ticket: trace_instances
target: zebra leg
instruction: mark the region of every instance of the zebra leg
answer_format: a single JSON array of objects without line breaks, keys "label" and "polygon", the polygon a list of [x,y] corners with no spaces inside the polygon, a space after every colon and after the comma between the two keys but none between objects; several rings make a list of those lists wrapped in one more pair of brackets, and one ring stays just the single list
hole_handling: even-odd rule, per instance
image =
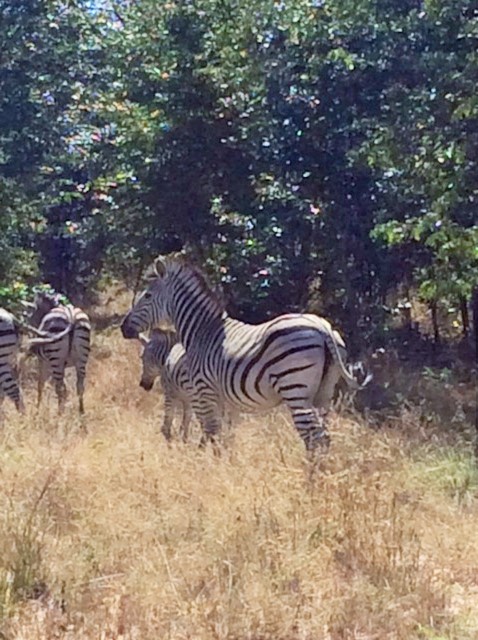
[{"label": "zebra leg", "polygon": [[43,393],[44,386],[47,379],[49,375],[49,371],[48,364],[40,359],[39,362],[39,368],[37,388],[38,393],[37,398],[37,408],[39,408],[41,404]]},{"label": "zebra leg", "polygon": [[164,418],[163,425],[161,431],[167,441],[171,441],[171,432],[173,417],[173,412],[174,410],[172,398],[168,391],[164,390]]},{"label": "zebra leg", "polygon": [[83,324],[83,319],[79,324],[75,326],[75,330],[73,336],[73,343],[71,351],[71,356],[76,370],[77,384],[76,386],[79,405],[79,411],[80,415],[84,415],[84,397],[85,385],[86,369],[90,351],[90,327]]},{"label": "zebra leg", "polygon": [[182,401],[182,410],[183,412],[182,421],[180,429],[182,436],[183,443],[188,441],[189,435],[189,427],[192,415],[192,410],[190,402]]},{"label": "zebra leg", "polygon": [[24,414],[25,412],[25,407],[21,392],[19,388],[18,387],[18,392],[15,396],[14,401],[16,408],[18,412]]},{"label": "zebra leg", "polygon": [[79,401],[79,411],[80,415],[84,415],[84,394],[85,384],[84,386],[85,378],[85,372],[83,368],[79,367],[76,372],[77,374],[77,393]]},{"label": "zebra leg", "polygon": [[327,449],[330,443],[330,439],[327,433],[325,418],[321,415],[317,409],[310,405],[304,405],[300,407],[292,405],[289,406],[295,426],[306,447],[307,451],[313,451],[320,447]]},{"label": "zebra leg", "polygon": [[234,410],[230,407],[223,404],[221,410],[223,418],[223,423],[228,432],[232,430],[234,421],[237,417]]},{"label": "zebra leg", "polygon": [[56,392],[58,400],[59,411],[61,414],[64,410],[67,395],[67,391],[64,379],[65,369],[64,365],[53,371],[53,376],[55,387]]},{"label": "zebra leg", "polygon": [[7,379],[3,381],[2,387],[3,387],[2,393],[11,399],[11,400],[15,405],[16,409],[21,413],[24,413],[24,405],[18,381],[16,378],[15,371],[11,370]]},{"label": "zebra leg", "polygon": [[12,368],[12,391],[10,396],[14,403],[17,410],[21,413],[25,413],[25,407],[20,387],[19,378],[20,380],[19,369],[18,365]]},{"label": "zebra leg", "polygon": [[221,417],[221,411],[218,402],[212,399],[202,397],[200,398],[196,398],[193,402],[193,409],[201,425],[203,432],[200,443],[201,448],[205,446],[207,442],[212,442],[216,447],[217,443],[217,434],[220,432],[222,424]]},{"label": "zebra leg", "polygon": [[322,415],[326,415],[328,412],[332,403],[335,388],[340,379],[340,368],[332,363],[324,376],[314,399],[314,404],[320,411]]}]

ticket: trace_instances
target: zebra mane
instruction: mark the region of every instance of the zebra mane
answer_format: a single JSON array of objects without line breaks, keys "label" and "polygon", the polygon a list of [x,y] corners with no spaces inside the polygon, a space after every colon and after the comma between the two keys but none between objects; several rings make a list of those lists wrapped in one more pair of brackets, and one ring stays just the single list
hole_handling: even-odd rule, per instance
[{"label": "zebra mane", "polygon": [[206,274],[200,267],[193,263],[191,259],[182,252],[175,252],[164,256],[158,256],[152,265],[146,271],[145,275],[148,280],[153,281],[167,274],[176,274],[183,280],[187,281],[192,279],[206,296],[215,303],[219,312],[225,313],[225,302],[219,289],[212,284]]}]

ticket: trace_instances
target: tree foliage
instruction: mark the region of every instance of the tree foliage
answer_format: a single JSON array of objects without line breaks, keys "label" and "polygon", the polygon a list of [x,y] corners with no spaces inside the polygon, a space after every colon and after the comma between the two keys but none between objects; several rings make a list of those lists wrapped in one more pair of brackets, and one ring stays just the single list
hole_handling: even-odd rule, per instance
[{"label": "tree foliage", "polygon": [[347,331],[369,334],[383,326],[383,309],[389,296],[414,288],[431,305],[470,301],[478,281],[478,230],[476,212],[478,193],[478,103],[475,90],[478,73],[478,8],[474,0],[290,0],[84,1],[32,0],[0,1],[0,123],[0,231],[0,277],[7,287],[37,274],[68,293],[93,288],[104,272],[130,278],[155,254],[188,246],[221,282],[236,314],[258,319],[285,309],[298,310],[310,306],[337,319]]}]

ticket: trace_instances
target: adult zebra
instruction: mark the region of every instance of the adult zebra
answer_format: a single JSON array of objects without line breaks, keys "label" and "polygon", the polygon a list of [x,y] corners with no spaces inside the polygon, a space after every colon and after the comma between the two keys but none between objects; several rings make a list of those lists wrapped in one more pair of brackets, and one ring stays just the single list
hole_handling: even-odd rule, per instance
[{"label": "adult zebra", "polygon": [[33,326],[38,326],[40,336],[29,340],[29,352],[37,355],[39,359],[38,400],[40,406],[45,381],[51,376],[54,382],[60,410],[62,412],[66,400],[65,369],[71,366],[75,368],[77,381],[77,393],[79,400],[79,413],[84,414],[84,385],[87,363],[90,351],[90,342],[91,328],[89,319],[86,313],[80,309],[69,304],[65,305],[61,304],[60,295],[43,292],[35,294],[33,309],[30,321]]},{"label": "adult zebra", "polygon": [[180,430],[184,442],[188,440],[189,432],[189,426],[192,415],[192,389],[186,361],[186,353],[183,346],[179,343],[175,332],[154,329],[151,334],[150,339],[141,334],[139,338],[144,347],[142,355],[142,371],[140,386],[148,392],[152,389],[155,379],[159,376],[161,380],[164,398],[164,421],[161,431],[167,440],[171,440],[171,430],[175,408],[179,406],[182,410],[182,419]]},{"label": "adult zebra", "polygon": [[14,403],[16,407],[20,412],[24,412],[24,407],[21,393],[16,374],[16,360],[19,348],[20,339],[18,322],[13,315],[3,308],[0,308],[0,403],[6,394]]},{"label": "adult zebra", "polygon": [[341,376],[355,390],[363,387],[344,367],[345,346],[339,335],[326,320],[311,314],[287,314],[258,325],[247,324],[230,317],[200,271],[178,255],[157,258],[150,273],[154,278],[122,322],[122,334],[127,339],[136,338],[143,331],[164,321],[172,322],[186,351],[193,390],[193,408],[204,430],[205,438],[213,441],[221,426],[221,415],[225,403],[245,412],[271,408],[283,403],[289,408],[296,428],[309,450],[328,442],[325,420],[314,405],[318,402],[325,412],[329,407],[335,385]]}]

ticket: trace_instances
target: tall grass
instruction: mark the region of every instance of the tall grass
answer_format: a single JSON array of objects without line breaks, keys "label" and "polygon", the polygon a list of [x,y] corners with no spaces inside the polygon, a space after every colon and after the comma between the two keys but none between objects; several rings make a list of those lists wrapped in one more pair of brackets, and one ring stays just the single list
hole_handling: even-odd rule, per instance
[{"label": "tall grass", "polygon": [[[312,478],[302,446],[285,413],[242,419],[220,456],[176,441],[169,447],[159,433],[163,406],[160,392],[145,393],[138,386],[138,347],[112,332],[97,335],[88,380],[86,434],[76,415],[76,403],[73,392],[65,416],[58,419],[53,392],[37,414],[32,407],[23,419],[10,410],[0,436],[0,631],[7,640],[67,639],[276,640],[400,640],[421,639],[474,640],[478,635],[478,513],[476,465],[465,444],[443,445],[432,423],[416,429],[410,411],[399,421],[374,431],[351,419],[335,417],[331,424],[332,448]],[[34,405],[33,391],[26,389],[29,408]]]}]

